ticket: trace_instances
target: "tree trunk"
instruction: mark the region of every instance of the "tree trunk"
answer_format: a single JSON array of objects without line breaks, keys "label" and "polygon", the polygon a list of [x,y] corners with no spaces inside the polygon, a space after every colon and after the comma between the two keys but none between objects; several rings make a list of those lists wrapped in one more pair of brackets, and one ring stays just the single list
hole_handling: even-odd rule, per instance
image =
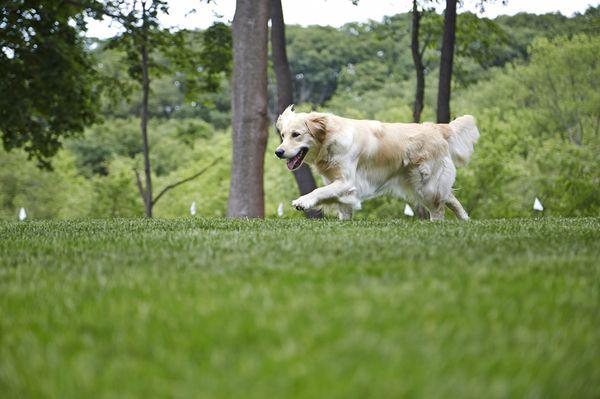
[{"label": "tree trunk", "polygon": [[416,87],[415,98],[413,108],[413,120],[415,123],[419,123],[421,118],[421,114],[424,107],[424,95],[425,85],[424,70],[425,70],[422,59],[423,54],[420,49],[419,42],[419,37],[421,13],[417,10],[417,0],[413,0],[412,17],[411,51],[416,74]]},{"label": "tree trunk", "polygon": [[[145,188],[143,197],[145,208],[145,217],[152,218],[152,189],[151,172],[149,152],[149,147],[147,130],[148,120],[148,101],[150,82],[148,68],[148,55],[146,31],[144,30],[144,41],[141,47],[142,66],[142,85],[143,95],[141,111],[141,130],[143,145],[144,166],[145,176]],[[145,17],[146,19],[145,8],[143,11],[143,19],[144,29],[146,24]]]},{"label": "tree trunk", "polygon": [[293,85],[292,78],[286,51],[285,34],[285,26],[282,9],[281,0],[270,0],[270,6],[271,28],[271,43],[273,66],[276,78],[277,88],[277,98],[276,111],[280,115],[289,105],[293,103]]},{"label": "tree trunk", "polygon": [[267,52],[269,8],[269,0],[237,0],[235,13],[232,26],[233,40],[232,114],[233,142],[231,178],[228,204],[228,217],[264,217],[264,191],[263,186],[264,156],[268,134],[267,125]]},{"label": "tree trunk", "polygon": [[[413,106],[413,121],[416,123],[420,123],[421,115],[424,105],[424,99],[425,81],[424,72],[425,68],[422,59],[425,46],[421,52],[419,43],[420,27],[420,23],[422,15],[418,10],[417,4],[417,0],[413,0],[412,15],[411,48],[412,56],[416,74],[416,87],[415,98]],[[429,217],[428,211],[421,205],[417,204],[415,208],[416,214],[419,219],[428,219]]]},{"label": "tree trunk", "polygon": [[[291,73],[286,52],[285,33],[285,26],[282,9],[281,0],[271,0],[270,5],[271,27],[271,39],[272,59],[277,85],[277,101],[276,109],[277,115],[281,114],[289,105],[293,103],[293,85]],[[307,194],[317,188],[316,183],[309,166],[304,163],[301,167],[293,172],[297,184],[301,195]],[[306,210],[305,215],[309,218],[322,218],[322,212],[318,210]]]},{"label": "tree trunk", "polygon": [[450,119],[451,78],[452,74],[453,58],[455,37],[456,21],[456,6],[457,0],[446,0],[446,6],[444,18],[444,24],[440,68],[437,107],[437,123],[448,123]]}]

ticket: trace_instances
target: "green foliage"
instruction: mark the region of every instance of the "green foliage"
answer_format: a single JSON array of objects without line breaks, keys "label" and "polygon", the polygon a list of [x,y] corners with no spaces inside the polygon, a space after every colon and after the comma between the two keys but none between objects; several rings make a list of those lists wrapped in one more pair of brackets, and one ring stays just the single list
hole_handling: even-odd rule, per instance
[{"label": "green foliage", "polygon": [[[554,37],[546,31],[535,31],[523,25],[537,17],[501,17],[496,21],[509,36],[508,44],[498,43],[499,48],[509,49],[510,62],[503,67],[482,67],[475,57],[460,57],[459,63],[469,80],[455,84],[453,110],[458,114],[470,113],[476,116],[482,135],[471,164],[458,172],[457,195],[474,218],[531,216],[532,199],[539,196],[546,208],[545,214],[568,216],[597,214],[600,210],[599,175],[596,165],[600,146],[598,134],[599,84],[598,37],[574,34]],[[105,122],[86,129],[80,138],[65,140],[65,149],[58,152],[53,173],[37,171],[20,151],[8,154],[0,151],[0,219],[14,219],[20,207],[25,206],[32,218],[132,216],[142,216],[142,206],[135,183],[133,168],[142,169],[139,119],[131,116],[138,113],[139,101],[116,96],[121,104],[110,111],[104,108]],[[197,179],[176,188],[158,202],[155,211],[159,217],[187,216],[191,202],[196,201],[199,216],[222,216],[225,212],[229,184],[230,152],[229,82],[222,78],[220,90],[186,98],[184,75],[170,72],[154,80],[150,106],[152,117],[149,127],[155,193],[177,181],[193,175],[216,159],[218,163]],[[401,15],[387,18],[381,23],[347,25],[344,29],[291,27],[290,58],[303,63],[329,51],[330,42],[318,34],[329,34],[345,46],[319,66],[329,71],[339,70],[336,78],[328,83],[336,87],[332,97],[321,109],[349,117],[375,119],[392,122],[410,121],[415,81],[408,52],[408,19]],[[298,195],[293,176],[273,154],[278,140],[271,134],[265,161],[265,193],[266,215],[275,216],[280,202],[284,205],[284,217],[300,218],[301,214],[292,210],[289,204]],[[137,86],[119,63],[123,50],[108,50],[101,41],[92,52],[104,74]],[[404,201],[389,198],[366,201],[357,218],[396,218],[403,213]],[[437,79],[435,71],[427,70],[424,120],[434,120]],[[584,14],[556,22],[586,31],[591,26],[595,8]],[[540,36],[521,60],[514,39],[524,31]],[[186,32],[184,36],[196,52],[202,52],[204,32]],[[329,72],[323,71],[311,84],[318,87]],[[156,54],[156,61],[172,68],[166,56]],[[310,102],[298,106],[305,111],[315,108]],[[300,50],[316,46],[307,57]],[[434,14],[423,18],[436,25]],[[346,56],[355,57],[350,65],[343,62]],[[322,95],[308,90],[307,97]],[[436,57],[431,48],[425,55]],[[569,29],[554,27],[555,32]]]},{"label": "green foliage", "polygon": [[[107,48],[123,50],[123,61],[129,75],[136,82],[142,82],[142,48],[149,52],[159,52],[164,48],[168,48],[171,43],[169,39],[176,39],[174,44],[177,46],[181,44],[181,39],[179,35],[169,36],[169,31],[160,27],[159,16],[169,13],[166,1],[162,0],[152,0],[139,2],[124,0],[126,1],[106,2],[106,13],[114,22],[122,27],[123,32],[108,40]],[[152,70],[152,75],[156,76],[166,72],[164,66],[150,58],[148,63]]]},{"label": "green foliage", "polygon": [[91,211],[92,183],[83,176],[77,173],[74,157],[70,154],[60,151],[53,161],[53,171],[38,168],[32,163],[28,161],[26,153],[21,150],[15,150],[8,153],[0,150],[0,219],[15,220],[20,207],[25,207],[29,218],[38,219],[61,218],[78,218],[89,216]]},{"label": "green foliage", "polygon": [[598,55],[600,48],[600,38],[581,35],[577,35],[570,39],[559,37],[552,41],[541,39],[535,42],[531,50],[531,64],[524,72],[527,85],[531,93],[522,101],[535,107],[534,121],[543,130],[550,132],[559,132],[562,138],[576,144],[591,143],[598,140],[598,118],[600,107],[600,62]]},{"label": "green foliage", "polygon": [[410,53],[410,18],[408,14],[402,14],[385,18],[381,23],[373,21],[366,23],[352,23],[344,25],[340,30],[313,27],[309,29],[294,27],[288,29],[288,49],[292,71],[295,76],[295,92],[296,102],[308,102],[314,105],[322,105],[331,98],[334,93],[357,91],[357,95],[366,91],[382,88],[384,82],[403,81],[412,77],[412,63]]},{"label": "green foliage", "polygon": [[535,148],[532,158],[533,158],[539,171],[534,178],[535,187],[539,189],[540,195],[546,199],[546,205],[553,214],[582,215],[597,215],[600,211],[600,174],[598,170],[598,165],[600,150],[600,141],[597,137],[595,142],[585,145],[578,145],[564,140],[557,138],[545,140],[540,148]]},{"label": "green foliage", "polygon": [[204,68],[201,70],[206,73],[205,85],[205,89],[213,92],[219,89],[221,74],[223,73],[227,76],[231,73],[232,63],[232,37],[230,27],[222,23],[215,23],[204,32],[203,39],[203,47],[201,53],[201,58],[204,62]]},{"label": "green foliage", "polygon": [[[347,91],[357,94],[379,89],[390,82],[411,79],[413,67],[410,52],[410,14],[401,14],[384,18],[383,22],[349,23],[338,30],[322,27],[301,28],[293,26],[288,28],[287,41],[291,67],[294,77],[296,103],[309,102],[315,106],[324,104],[336,93]],[[508,50],[508,38],[503,29],[492,20],[478,18],[472,13],[462,13],[457,22],[456,74],[461,82],[467,85],[477,80],[468,78],[473,75],[473,69],[462,68],[464,63],[468,65],[474,60],[478,66],[476,73],[492,66],[502,65],[518,56]],[[429,73],[436,68],[439,61],[439,49],[443,20],[441,16],[430,10],[423,12],[421,45],[425,48],[424,61]]]},{"label": "green foliage", "polygon": [[91,179],[92,185],[92,199],[90,211],[85,217],[101,217],[105,218],[124,217],[139,217],[143,215],[143,203],[135,187],[136,182],[133,170],[135,163],[132,159],[119,157],[109,162],[107,166],[107,172],[106,176],[95,176]]},{"label": "green foliage", "polygon": [[405,221],[350,222],[293,220],[242,221],[208,218],[180,218],[176,220],[124,220],[0,223],[0,388],[3,398],[42,397],[155,397],[265,398],[366,397],[487,398],[528,397],[593,399],[600,395],[600,318],[598,314],[600,261],[600,218],[417,223]]},{"label": "green foliage", "polygon": [[92,1],[81,2],[82,6],[37,0],[3,2],[0,8],[0,94],[0,130],[4,149],[24,148],[30,158],[35,158],[40,166],[50,168],[49,158],[56,154],[61,145],[61,139],[81,132],[84,127],[95,121],[98,95],[94,89],[97,78],[90,55],[86,50],[81,32],[85,25],[83,21],[85,6],[98,4]]},{"label": "green foliage", "polygon": [[90,176],[94,174],[104,175],[108,174],[108,165],[116,156],[129,157],[133,157],[140,152],[141,144],[141,139],[138,133],[139,126],[135,124],[133,119],[116,119],[106,121],[102,124],[96,125],[86,129],[85,133],[77,140],[71,140],[66,143],[66,148],[75,154],[78,168],[81,173],[86,176]]},{"label": "green foliage", "polygon": [[[410,52],[410,14],[400,14],[362,24],[349,24],[340,29],[313,26],[306,28],[295,26],[287,26],[287,48],[294,79],[294,97],[296,103],[308,102],[314,107],[323,105],[336,94],[372,91],[388,85],[412,80],[414,75]],[[150,115],[156,117],[182,118],[199,117],[221,129],[227,128],[230,120],[230,97],[227,74],[230,56],[228,27],[218,24],[204,32],[188,32],[167,33],[168,40],[175,44],[164,49],[172,55],[154,54],[155,60],[167,73],[161,77],[153,77],[153,91],[150,101]],[[527,48],[535,37],[556,35],[560,32],[572,34],[579,32],[592,32],[597,24],[595,14],[598,8],[590,8],[586,13],[572,18],[559,17],[555,14],[542,15],[520,14],[513,17],[499,17],[493,20],[481,19],[470,13],[459,14],[457,24],[457,55],[454,66],[456,82],[465,87],[486,78],[489,68],[516,62],[527,57]],[[422,22],[422,43],[426,48],[424,59],[428,75],[437,77],[438,54],[443,18],[434,12],[426,10]],[[123,68],[118,52],[108,50],[101,42],[94,53],[107,73],[106,84],[114,89],[131,89],[131,83],[123,76]],[[116,90],[111,102],[115,107],[104,108],[104,115],[123,117],[138,115],[140,100],[136,97],[128,97],[128,101],[122,102],[123,95]],[[213,59],[224,68],[225,73],[206,76],[206,63]],[[177,66],[177,58],[195,59],[196,64],[189,63]],[[550,28],[539,27],[538,20],[551,22]],[[207,93],[205,84],[217,89],[215,93]],[[407,99],[415,89],[407,85]],[[270,82],[269,91],[274,96],[274,82]],[[394,97],[405,96],[395,92]],[[213,85],[220,80],[220,87]]]},{"label": "green foliage", "polygon": [[342,69],[338,78],[338,83],[345,91],[350,92],[354,95],[362,95],[370,91],[382,89],[388,81],[387,66],[384,60],[374,59],[359,63],[358,65],[351,64]]},{"label": "green foliage", "polygon": [[[134,1],[108,2],[106,13],[123,27],[123,32],[107,41],[105,50],[116,50],[116,54],[121,55],[120,61],[125,63],[129,78],[138,84],[142,85],[142,49],[146,49],[149,54],[148,62],[150,69],[149,73],[153,79],[169,74],[170,80],[179,90],[173,99],[173,92],[166,103],[171,104],[177,102],[177,97],[192,98],[202,91],[215,92],[221,87],[221,81],[231,73],[232,45],[230,28],[222,23],[216,23],[203,32],[191,32],[183,29],[172,33],[170,29],[160,28],[159,16],[169,13],[167,2],[160,0],[152,0],[147,3]],[[113,95],[130,95],[130,91],[114,90]],[[201,40],[201,47],[196,44],[197,39]],[[164,96],[157,100],[162,103]],[[112,78],[118,77],[112,72]],[[125,85],[129,84],[126,78]],[[122,99],[117,97],[117,101]]]},{"label": "green foliage", "polygon": [[455,84],[466,86],[474,83],[483,78],[488,68],[502,66],[513,60],[516,56],[509,46],[509,35],[501,26],[494,21],[487,18],[479,18],[475,14],[467,12],[457,15],[457,21],[455,55],[456,59],[454,64],[453,73]]},{"label": "green foliage", "polygon": [[528,54],[528,49],[534,39],[538,37],[554,38],[558,36],[562,36],[571,37],[577,34],[598,35],[600,32],[600,6],[591,6],[582,14],[576,13],[571,19],[559,13],[551,13],[540,15],[521,13],[511,16],[499,16],[495,20],[509,36],[509,45],[504,50],[520,58],[527,58]]},{"label": "green foliage", "polygon": [[[206,92],[210,93],[217,92],[221,87],[223,80],[228,80],[232,66],[232,40],[230,27],[222,23],[217,22],[203,32],[197,32],[182,30],[175,33],[166,33],[167,38],[166,45],[160,48],[164,59],[162,63],[174,78],[175,84],[186,100],[191,100]],[[201,42],[199,46],[196,41]]]},{"label": "green foliage", "polygon": [[[348,117],[362,119],[376,119],[389,122],[406,121],[412,120],[412,105],[414,90],[414,83],[408,80],[399,82],[388,81],[378,90],[368,90],[361,94],[353,91],[339,91],[322,109],[337,113]],[[433,112],[435,101],[436,76],[428,75],[426,81],[424,120],[434,120]]]},{"label": "green foliage", "polygon": [[600,175],[594,166],[600,146],[599,125],[600,96],[598,92],[600,65],[596,56],[600,50],[600,38],[579,35],[569,39],[558,37],[552,41],[541,39],[532,44],[530,64],[516,67],[495,74],[493,79],[477,84],[459,95],[455,107],[459,113],[470,113],[478,117],[482,136],[476,150],[475,161],[460,175],[459,186],[464,186],[464,196],[475,216],[496,216],[525,215],[535,195],[548,204],[547,212],[552,214],[573,215],[595,215],[600,209]]},{"label": "green foliage", "polygon": [[[293,26],[287,27],[286,36],[288,55],[294,80],[295,102],[299,103],[308,102],[314,104],[322,104],[330,98],[337,88],[337,78],[342,68],[350,64],[354,64],[371,57],[375,56],[377,49],[373,48],[366,48],[369,44],[364,41],[356,39],[360,36],[360,30],[366,29],[360,24],[347,24],[340,30],[330,27],[313,27],[309,30]],[[324,36],[328,40],[323,40]]]},{"label": "green foliage", "polygon": [[[154,63],[161,67],[150,70],[162,72],[156,76],[152,76],[151,93],[149,101],[149,113],[150,117],[173,118],[183,118],[198,117],[222,129],[230,125],[230,100],[228,76],[230,68],[231,56],[231,46],[217,48],[215,41],[226,40],[230,33],[220,28],[216,28],[221,34],[215,34],[217,38],[211,39],[211,51],[204,46],[206,32],[180,31],[174,33],[164,32],[165,36],[174,43],[153,54]],[[101,73],[104,91],[102,113],[107,117],[125,118],[138,115],[141,104],[141,96],[131,95],[140,87],[138,82],[132,79],[123,67],[124,52],[119,49],[112,49],[104,42],[95,42],[94,56],[98,60],[97,66]],[[208,63],[212,64],[210,70],[204,66]]]},{"label": "green foliage", "polygon": [[[287,26],[287,47],[294,79],[294,97],[296,103],[309,102],[313,107],[321,106],[337,94],[372,91],[388,85],[412,81],[414,75],[410,52],[410,14],[401,14],[362,24],[349,24],[341,28]],[[153,54],[154,60],[167,73],[159,77],[153,76],[149,114],[154,117],[177,118],[199,117],[221,129],[228,128],[230,120],[230,103],[229,82],[226,78],[230,56],[228,27],[217,24],[206,31],[165,33],[167,42],[174,44],[163,48],[171,54]],[[561,34],[571,36],[579,32],[599,32],[597,13],[600,8],[596,7],[572,18],[563,17],[559,14],[502,16],[493,20],[481,19],[470,13],[459,14],[457,24],[457,55],[454,65],[455,83],[465,87],[487,78],[490,68],[518,62],[527,57],[527,49],[535,37],[543,36],[552,37]],[[105,43],[100,42],[94,53],[102,67],[105,87],[111,87],[113,94],[104,96],[105,107],[102,114],[120,117],[137,116],[140,104],[138,96],[129,96],[136,84],[127,77],[121,62],[122,52],[107,49]],[[439,40],[441,36],[442,17],[434,12],[426,10],[422,22],[422,44],[427,46],[424,55],[427,75],[437,79]],[[214,59],[223,68],[224,73],[206,76],[206,63]],[[403,92],[397,92],[392,96],[410,99],[415,88],[411,82]],[[207,85],[217,89],[215,93],[206,92]],[[269,91],[274,96],[274,82],[270,82]],[[435,88],[438,82],[432,81],[428,86]],[[426,104],[426,109],[436,104]],[[220,80],[220,87],[213,85]]]}]

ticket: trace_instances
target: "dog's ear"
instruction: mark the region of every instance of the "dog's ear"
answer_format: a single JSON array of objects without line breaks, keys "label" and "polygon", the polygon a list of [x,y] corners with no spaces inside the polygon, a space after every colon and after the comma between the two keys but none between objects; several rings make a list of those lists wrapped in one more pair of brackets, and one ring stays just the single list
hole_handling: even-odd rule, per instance
[{"label": "dog's ear", "polygon": [[280,116],[280,117],[285,118],[289,116],[294,113],[294,104],[291,104],[284,110]]},{"label": "dog's ear", "polygon": [[293,114],[294,112],[293,108],[295,104],[291,104],[280,114],[276,122],[276,126],[279,131],[281,131],[282,127],[282,121]]},{"label": "dog's ear", "polygon": [[327,133],[327,116],[323,114],[315,113],[310,113],[307,117],[306,123],[309,133],[313,138],[319,142],[323,142]]}]

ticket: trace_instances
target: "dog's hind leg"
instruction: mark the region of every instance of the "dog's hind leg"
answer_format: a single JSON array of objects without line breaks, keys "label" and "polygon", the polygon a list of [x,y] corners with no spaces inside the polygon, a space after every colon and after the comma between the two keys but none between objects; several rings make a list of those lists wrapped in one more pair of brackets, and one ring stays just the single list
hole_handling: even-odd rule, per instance
[{"label": "dog's hind leg", "polygon": [[429,209],[430,213],[430,220],[433,221],[439,221],[444,220],[445,207],[445,203],[441,203],[436,206],[432,207]]},{"label": "dog's hind leg", "polygon": [[426,206],[430,213],[430,221],[444,220],[445,207],[446,205],[444,199],[451,193],[451,189],[455,176],[455,170],[449,158],[442,159],[428,162],[419,166],[418,172],[421,177],[428,177],[418,180],[414,179],[415,175],[413,171],[413,184],[415,188],[415,193],[419,202]]},{"label": "dog's hind leg", "polygon": [[446,204],[454,213],[458,219],[464,221],[469,220],[469,217],[467,213],[459,201],[454,195],[452,192],[446,201]]}]

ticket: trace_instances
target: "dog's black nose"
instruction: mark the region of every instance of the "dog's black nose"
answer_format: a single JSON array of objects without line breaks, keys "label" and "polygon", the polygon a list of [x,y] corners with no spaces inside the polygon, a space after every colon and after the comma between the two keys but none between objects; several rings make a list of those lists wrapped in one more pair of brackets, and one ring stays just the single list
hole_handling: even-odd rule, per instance
[{"label": "dog's black nose", "polygon": [[277,149],[275,152],[275,153],[278,158],[282,158],[285,151],[282,149]]}]

